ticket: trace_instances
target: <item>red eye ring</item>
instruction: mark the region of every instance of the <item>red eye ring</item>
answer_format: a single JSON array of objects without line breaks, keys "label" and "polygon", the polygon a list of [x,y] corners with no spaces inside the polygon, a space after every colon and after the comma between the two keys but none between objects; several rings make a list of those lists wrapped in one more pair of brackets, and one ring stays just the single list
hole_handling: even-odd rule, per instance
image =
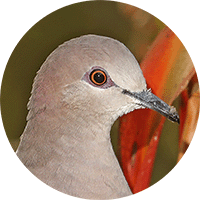
[{"label": "red eye ring", "polygon": [[93,70],[90,74],[90,80],[96,85],[100,86],[104,84],[104,82],[105,84],[107,80],[107,76],[105,72],[101,70],[97,69]]}]

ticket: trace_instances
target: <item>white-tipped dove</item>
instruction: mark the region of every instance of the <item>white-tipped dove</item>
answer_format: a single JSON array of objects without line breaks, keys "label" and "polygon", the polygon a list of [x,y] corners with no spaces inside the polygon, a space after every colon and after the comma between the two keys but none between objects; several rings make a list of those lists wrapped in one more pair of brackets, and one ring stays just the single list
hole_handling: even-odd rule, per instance
[{"label": "white-tipped dove", "polygon": [[34,81],[32,92],[28,106],[29,112],[27,118],[27,124],[22,136],[17,152],[18,157],[31,172],[41,180],[50,186],[62,192],[78,197],[89,199],[110,199],[122,197],[132,194],[115,155],[110,140],[110,134],[111,126],[118,117],[133,110],[143,108],[149,108],[157,111],[173,121],[179,122],[179,118],[177,113],[173,107],[171,107],[154,95],[146,87],[146,83],[138,63],[135,58],[127,48],[120,42],[111,38],[93,35],[86,35],[66,42],[53,51],[41,67]]}]

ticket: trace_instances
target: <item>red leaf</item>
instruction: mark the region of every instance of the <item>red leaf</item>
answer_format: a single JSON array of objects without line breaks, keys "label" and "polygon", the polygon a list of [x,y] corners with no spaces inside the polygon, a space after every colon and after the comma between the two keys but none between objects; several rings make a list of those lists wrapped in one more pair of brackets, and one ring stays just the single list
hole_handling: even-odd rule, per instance
[{"label": "red leaf", "polygon": [[179,139],[179,149],[178,162],[182,157],[183,155],[186,151],[191,141],[195,131],[198,118],[199,114],[200,97],[199,88],[197,77],[197,75],[195,74],[189,84],[187,90],[184,90],[182,94],[183,99],[181,108],[181,112],[180,116],[183,118],[184,122],[180,128]]},{"label": "red leaf", "polygon": [[186,88],[181,94],[181,102],[180,113],[179,115],[182,121],[181,126],[180,124],[179,135],[179,147],[180,149],[182,139],[182,135],[185,122],[186,118],[186,114],[185,114],[187,110],[187,102],[189,98],[188,94],[188,90]]},{"label": "red leaf", "polygon": [[[121,156],[122,168],[128,183],[133,192],[136,193],[148,187],[150,183],[153,166],[160,137],[165,120],[166,119],[154,111],[147,109],[143,110],[137,110],[122,117],[120,125],[120,134]],[[142,62],[141,65],[142,70],[147,82],[148,88],[151,88],[153,93],[159,97],[167,103],[171,104],[176,97],[184,90],[192,76],[194,75],[195,71],[189,55],[180,41],[170,29],[166,27],[166,28],[162,30],[152,45]]]}]

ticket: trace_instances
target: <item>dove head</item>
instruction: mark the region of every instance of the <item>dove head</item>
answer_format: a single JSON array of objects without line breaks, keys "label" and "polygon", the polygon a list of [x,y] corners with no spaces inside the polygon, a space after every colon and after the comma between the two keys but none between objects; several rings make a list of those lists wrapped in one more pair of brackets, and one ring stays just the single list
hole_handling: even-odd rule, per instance
[{"label": "dove head", "polygon": [[133,92],[140,92],[146,89],[146,83],[138,63],[135,58],[128,49],[123,44],[116,40],[106,37],[91,35],[86,35],[66,42],[53,51],[39,70],[34,82],[32,93],[29,104],[29,114],[28,119],[48,110],[54,110],[60,108],[62,112],[72,110],[79,113],[79,115],[84,112],[84,115],[93,115],[93,117],[106,116],[107,120],[112,121],[123,114],[143,106],[135,104],[138,100],[122,93],[123,89]]},{"label": "dove head", "polygon": [[139,65],[132,53],[119,41],[107,37],[92,35],[86,35],[66,42],[53,51],[44,63],[38,73],[35,79],[29,105],[29,111],[28,119],[29,119],[41,113],[50,111],[55,113],[59,111],[55,116],[64,117],[68,114],[75,117],[90,118],[98,120],[102,120],[103,124],[111,124],[120,116],[136,109],[143,108],[152,108],[175,122],[172,118],[176,118],[177,113],[171,112],[171,107],[166,104],[150,92],[146,87],[146,82]]}]

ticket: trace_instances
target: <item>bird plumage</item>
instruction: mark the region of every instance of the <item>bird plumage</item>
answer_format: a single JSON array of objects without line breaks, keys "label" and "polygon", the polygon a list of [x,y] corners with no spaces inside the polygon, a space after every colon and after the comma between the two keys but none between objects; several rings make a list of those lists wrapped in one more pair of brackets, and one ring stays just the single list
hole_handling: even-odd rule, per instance
[{"label": "bird plumage", "polygon": [[[75,196],[83,198],[102,199],[110,199],[122,197],[132,194],[113,151],[110,139],[110,130],[113,123],[119,116],[139,108],[144,108],[138,99],[125,95],[122,91],[139,92],[146,91],[146,83],[141,70],[135,58],[127,48],[121,43],[116,40],[107,37],[92,35],[86,35],[66,42],[53,51],[40,68],[34,81],[32,92],[28,106],[29,112],[27,118],[27,125],[21,137],[21,141],[16,154],[29,170],[41,180],[52,187],[62,192]],[[99,67],[107,73],[107,76],[114,85],[107,81],[108,87],[103,88],[92,85],[88,75],[93,67]]]}]

